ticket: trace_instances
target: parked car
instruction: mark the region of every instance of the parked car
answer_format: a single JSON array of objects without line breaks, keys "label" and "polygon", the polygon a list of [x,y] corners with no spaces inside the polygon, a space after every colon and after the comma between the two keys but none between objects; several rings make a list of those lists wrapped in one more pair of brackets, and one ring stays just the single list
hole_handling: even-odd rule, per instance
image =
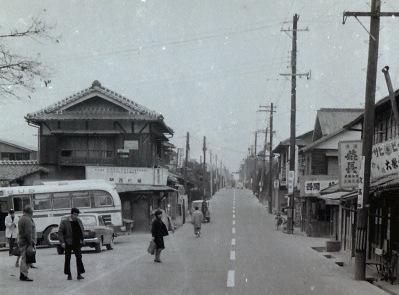
[{"label": "parked car", "polygon": [[[210,222],[210,207],[208,199],[206,202],[207,206],[207,211],[205,213],[204,218],[204,222]],[[198,206],[200,210],[202,210],[202,206],[203,200],[194,200],[196,201],[192,201],[192,212],[194,211],[196,206]]]},{"label": "parked car", "polygon": [[[112,227],[106,226],[103,219],[101,215],[94,213],[86,213],[84,214],[80,214],[79,217],[82,221],[84,228],[84,242],[83,247],[89,247],[94,248],[97,253],[101,252],[104,245],[106,246],[107,250],[113,250],[114,231]],[[64,254],[64,249],[60,243],[58,233],[58,227],[50,234],[50,244],[56,246],[58,255]],[[68,218],[70,215],[61,217],[61,220]]]}]

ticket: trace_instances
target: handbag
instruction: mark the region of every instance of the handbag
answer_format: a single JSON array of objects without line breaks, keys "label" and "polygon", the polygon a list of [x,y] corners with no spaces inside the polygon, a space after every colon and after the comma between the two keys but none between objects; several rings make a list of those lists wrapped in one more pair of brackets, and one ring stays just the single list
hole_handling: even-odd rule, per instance
[{"label": "handbag", "polygon": [[26,263],[29,264],[36,263],[36,248],[33,246],[31,245],[27,247],[26,252]]},{"label": "handbag", "polygon": [[19,245],[14,245],[14,247],[13,247],[11,252],[13,256],[20,256],[21,254],[21,252],[18,246]]},{"label": "handbag", "polygon": [[156,254],[155,253],[156,245],[154,241],[152,240],[151,240],[148,247],[147,252],[152,255]]}]

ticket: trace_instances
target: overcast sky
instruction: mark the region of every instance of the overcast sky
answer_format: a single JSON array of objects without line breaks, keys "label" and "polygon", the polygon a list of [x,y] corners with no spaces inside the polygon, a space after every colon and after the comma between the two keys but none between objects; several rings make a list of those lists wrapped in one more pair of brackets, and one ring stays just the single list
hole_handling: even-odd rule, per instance
[{"label": "overcast sky", "polygon": [[[342,25],[343,10],[370,11],[367,0],[262,0],[258,1],[242,0],[143,0],[39,1],[23,0],[1,1],[0,15],[2,31],[12,28],[22,28],[32,17],[39,16],[54,27],[53,34],[59,36],[60,42],[20,40],[11,44],[17,52],[38,58],[47,69],[51,84],[47,87],[40,83],[37,91],[24,99],[2,98],[0,108],[1,119],[0,138],[9,139],[31,145],[37,144],[36,130],[27,125],[23,118],[26,113],[35,111],[87,87],[96,79],[109,88],[164,115],[166,123],[175,130],[173,142],[178,147],[184,147],[186,131],[191,133],[191,158],[200,159],[203,135],[207,137],[209,148],[234,172],[254,140],[254,130],[264,127],[265,113],[256,113],[258,106],[274,102],[278,107],[275,115],[276,143],[289,135],[290,81],[278,73],[289,73],[291,38],[279,30],[290,28],[293,14],[299,13],[299,28],[309,28],[308,32],[298,32],[298,73],[312,71],[311,80],[299,79],[297,90],[297,134],[313,129],[316,110],[322,107],[363,107],[368,43],[368,34],[355,19],[348,19],[346,25]],[[394,87],[399,89],[399,40],[399,19],[383,18],[381,32],[379,69],[389,64]],[[383,76],[379,70],[377,100],[388,93]],[[399,11],[399,1],[383,1],[382,11]],[[367,28],[370,20],[361,18]]]}]

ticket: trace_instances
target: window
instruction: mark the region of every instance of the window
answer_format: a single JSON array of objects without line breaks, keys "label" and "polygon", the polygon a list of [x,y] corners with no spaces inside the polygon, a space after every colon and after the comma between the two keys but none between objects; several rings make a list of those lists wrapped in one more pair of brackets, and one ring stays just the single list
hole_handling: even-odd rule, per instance
[{"label": "window", "polygon": [[97,225],[97,221],[95,216],[91,215],[82,215],[84,216],[80,216],[80,218],[84,227],[89,226],[95,226]]},{"label": "window", "polygon": [[72,155],[72,150],[62,150],[61,153],[61,157],[71,157]]},{"label": "window", "polygon": [[17,211],[22,211],[25,206],[31,204],[30,195],[25,195],[23,196],[14,196],[13,200],[14,210]]},{"label": "window", "polygon": [[1,160],[29,160],[30,156],[29,153],[14,153],[2,152],[1,155]]},{"label": "window", "polygon": [[53,196],[53,209],[66,209],[71,208],[71,201],[69,193],[54,193]]},{"label": "window", "polygon": [[94,203],[94,207],[100,207],[109,206],[113,206],[113,202],[112,198],[110,194],[104,191],[93,191]]},{"label": "window", "polygon": [[72,203],[73,207],[82,208],[87,208],[91,206],[89,192],[82,191],[84,192],[73,192],[72,195]]},{"label": "window", "polygon": [[36,210],[47,210],[51,209],[51,194],[49,193],[45,193],[41,194],[35,194],[32,199],[33,205],[33,209]]}]

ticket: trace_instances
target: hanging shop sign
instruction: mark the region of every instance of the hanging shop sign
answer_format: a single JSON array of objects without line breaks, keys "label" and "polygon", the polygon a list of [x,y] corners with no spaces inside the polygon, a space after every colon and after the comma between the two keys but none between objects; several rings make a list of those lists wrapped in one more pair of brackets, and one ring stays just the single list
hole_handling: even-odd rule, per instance
[{"label": "hanging shop sign", "polygon": [[348,190],[352,190],[357,188],[359,183],[360,170],[362,154],[362,143],[359,139],[354,141],[345,141],[339,142],[338,147],[339,174],[339,184],[341,189]]},{"label": "hanging shop sign", "polygon": [[371,178],[373,179],[392,174],[399,173],[399,137],[396,138],[380,143],[373,145],[372,149],[371,170]]}]

